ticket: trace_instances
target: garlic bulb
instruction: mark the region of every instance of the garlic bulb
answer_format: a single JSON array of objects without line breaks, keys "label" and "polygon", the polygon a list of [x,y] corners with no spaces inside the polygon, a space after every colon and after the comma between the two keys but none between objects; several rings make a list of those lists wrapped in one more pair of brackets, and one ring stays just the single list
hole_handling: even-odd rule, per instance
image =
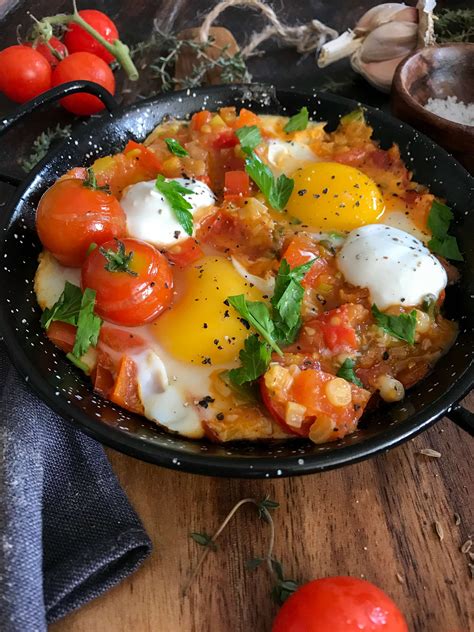
[{"label": "garlic bulb", "polygon": [[317,62],[319,67],[323,68],[342,58],[350,57],[352,68],[367,79],[372,85],[383,91],[389,91],[395,70],[401,60],[419,47],[434,43],[433,12],[436,0],[419,0],[417,7],[410,7],[402,3],[386,3],[375,6],[365,13],[353,28],[343,33],[337,38],[322,46]]}]

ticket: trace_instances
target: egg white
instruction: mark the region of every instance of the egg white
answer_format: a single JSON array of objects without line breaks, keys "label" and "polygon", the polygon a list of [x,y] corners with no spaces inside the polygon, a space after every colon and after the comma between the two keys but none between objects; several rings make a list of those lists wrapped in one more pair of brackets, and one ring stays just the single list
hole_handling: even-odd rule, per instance
[{"label": "egg white", "polygon": [[289,175],[293,173],[299,168],[313,162],[316,162],[320,160],[312,150],[305,144],[295,141],[286,141],[278,139],[270,139],[265,147],[263,156],[274,176],[278,176],[282,174]]}]

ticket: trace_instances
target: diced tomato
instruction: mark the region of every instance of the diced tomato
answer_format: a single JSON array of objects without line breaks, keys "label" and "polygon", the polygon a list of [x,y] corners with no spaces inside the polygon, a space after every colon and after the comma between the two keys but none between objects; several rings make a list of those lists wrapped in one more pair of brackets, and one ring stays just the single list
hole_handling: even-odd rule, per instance
[{"label": "diced tomato", "polygon": [[153,151],[149,149],[142,144],[132,140],[129,140],[124,150],[125,154],[136,151],[139,152],[137,156],[141,166],[146,170],[157,175],[160,171],[162,166],[160,161]]},{"label": "diced tomato", "polygon": [[[329,311],[315,318],[305,322],[298,342],[302,349],[320,349],[325,347],[333,353],[340,353],[346,351],[357,349],[358,345],[357,337],[352,321],[362,320],[367,311],[363,306],[359,305],[345,304],[345,305]],[[354,311],[354,319],[352,314]]]},{"label": "diced tomato", "polygon": [[242,108],[233,126],[237,129],[246,126],[250,126],[257,125],[261,124],[261,119],[257,115],[250,111],[244,108]]},{"label": "diced tomato", "polygon": [[315,260],[312,266],[303,279],[302,285],[308,287],[312,287],[315,283],[319,275],[327,270],[328,264],[327,259],[322,256],[324,251],[308,237],[303,235],[297,235],[292,239],[282,256],[282,259],[286,259],[291,268],[299,266],[311,260]]},{"label": "diced tomato", "polygon": [[210,111],[204,110],[194,114],[191,119],[191,126],[193,130],[201,130],[202,126],[209,123],[211,119],[212,115]]},{"label": "diced tomato", "polygon": [[211,184],[211,180],[209,176],[207,175],[201,175],[199,176],[195,176],[195,179],[201,182],[202,182],[208,186],[212,185]]},{"label": "diced tomato", "polygon": [[113,365],[111,358],[107,354],[100,350],[99,349],[97,363],[91,375],[95,391],[105,398],[109,398],[110,393],[114,386]]},{"label": "diced tomato", "polygon": [[240,198],[249,196],[250,192],[250,180],[248,174],[243,171],[229,171],[225,173],[224,190],[224,197],[226,200]]},{"label": "diced tomato", "polygon": [[226,211],[219,211],[213,215],[206,218],[200,226],[198,232],[198,239],[222,251],[235,246],[235,244],[244,244],[248,237],[245,227],[240,221],[238,217]]},{"label": "diced tomato", "polygon": [[212,143],[213,148],[218,149],[232,148],[237,145],[239,141],[234,131],[232,130],[224,130],[216,137]]},{"label": "diced tomato", "polygon": [[104,324],[100,329],[99,340],[99,346],[104,345],[115,351],[122,352],[133,350],[137,351],[145,347],[147,343],[145,339],[130,330],[128,331]]},{"label": "diced tomato", "polygon": [[49,326],[47,332],[48,338],[58,347],[65,352],[68,353],[72,352],[74,345],[77,329],[74,325],[58,321],[53,321]]},{"label": "diced tomato", "polygon": [[301,429],[291,427],[286,424],[284,416],[284,404],[275,400],[272,396],[269,390],[265,384],[264,377],[259,380],[261,398],[267,410],[275,421],[288,432],[301,436],[305,436]]},{"label": "diced tomato", "polygon": [[183,268],[198,260],[204,256],[204,253],[195,239],[189,238],[183,242],[175,245],[165,253],[168,259],[178,267]]},{"label": "diced tomato", "polygon": [[371,147],[360,147],[358,148],[353,148],[335,155],[332,159],[333,161],[352,166],[359,166],[366,158],[368,154],[371,150]]},{"label": "diced tomato", "polygon": [[122,356],[113,388],[109,394],[109,399],[120,406],[131,412],[143,415],[144,413],[143,405],[139,396],[137,376],[137,367],[135,363],[130,357]]}]

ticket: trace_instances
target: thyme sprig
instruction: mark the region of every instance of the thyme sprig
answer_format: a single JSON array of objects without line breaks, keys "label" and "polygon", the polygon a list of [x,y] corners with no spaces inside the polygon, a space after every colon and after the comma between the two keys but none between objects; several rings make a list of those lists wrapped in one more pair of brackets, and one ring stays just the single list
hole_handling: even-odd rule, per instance
[{"label": "thyme sprig", "polygon": [[33,141],[31,154],[27,158],[21,159],[20,164],[21,168],[27,173],[31,171],[46,155],[51,147],[55,142],[69,137],[71,132],[71,125],[63,125],[57,124],[56,127],[48,128],[44,131]]},{"label": "thyme sprig", "polygon": [[434,24],[437,42],[474,42],[474,9],[463,8],[457,9],[449,9],[441,9],[436,13]]},{"label": "thyme sprig", "polygon": [[216,541],[236,514],[244,505],[251,504],[256,508],[259,517],[269,524],[270,536],[266,555],[262,557],[256,557],[248,560],[246,565],[249,570],[256,570],[261,564],[265,564],[273,579],[274,583],[271,594],[273,599],[280,605],[294,592],[298,589],[298,584],[294,580],[286,578],[281,563],[273,557],[273,551],[275,539],[275,528],[271,511],[279,507],[278,503],[267,496],[261,500],[253,498],[244,498],[234,505],[214,534],[210,536],[205,532],[194,532],[189,535],[192,539],[205,548],[183,589],[182,594],[186,595],[210,550],[217,550]]}]

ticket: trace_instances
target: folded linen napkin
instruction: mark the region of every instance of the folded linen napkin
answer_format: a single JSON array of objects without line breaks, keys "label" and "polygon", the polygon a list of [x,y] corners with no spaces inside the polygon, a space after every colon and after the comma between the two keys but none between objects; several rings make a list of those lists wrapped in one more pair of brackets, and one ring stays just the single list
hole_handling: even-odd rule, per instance
[{"label": "folded linen napkin", "polygon": [[137,568],[151,551],[151,543],[138,517],[130,505],[112,470],[101,445],[56,415],[27,388],[10,363],[0,341],[0,631],[5,632],[44,632],[48,623],[61,617],[112,587]]}]

